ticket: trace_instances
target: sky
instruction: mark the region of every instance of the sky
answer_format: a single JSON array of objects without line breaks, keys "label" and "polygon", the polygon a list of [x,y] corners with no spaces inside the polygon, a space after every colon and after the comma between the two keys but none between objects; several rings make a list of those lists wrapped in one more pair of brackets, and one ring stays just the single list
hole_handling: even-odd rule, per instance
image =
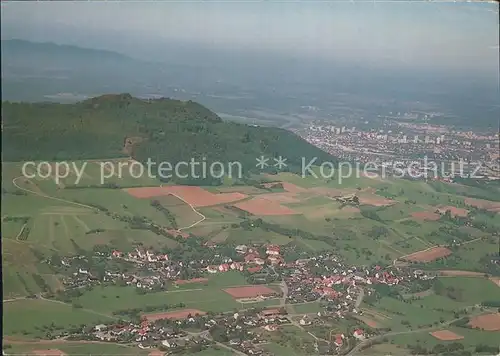
[{"label": "sky", "polygon": [[168,43],[174,42],[194,46],[237,51],[250,51],[350,63],[367,63],[386,68],[447,70],[451,72],[467,72],[479,76],[498,75],[499,56],[498,52],[499,38],[498,5],[491,3],[472,3],[397,1],[387,2],[334,1],[324,2],[307,1],[299,2],[227,2],[209,1],[202,2],[123,1],[119,2],[2,2],[2,39],[16,38],[37,41],[47,41],[120,51],[129,54],[155,47],[168,49]]}]

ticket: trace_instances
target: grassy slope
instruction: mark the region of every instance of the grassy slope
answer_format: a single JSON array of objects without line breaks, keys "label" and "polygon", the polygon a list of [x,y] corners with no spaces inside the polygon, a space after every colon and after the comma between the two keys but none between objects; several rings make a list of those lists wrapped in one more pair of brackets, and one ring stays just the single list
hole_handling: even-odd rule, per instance
[{"label": "grassy slope", "polygon": [[29,336],[45,336],[43,331],[39,330],[39,328],[52,322],[57,325],[68,327],[72,325],[76,325],[92,323],[96,323],[100,321],[108,321],[112,318],[81,309],[74,309],[69,305],[56,302],[40,300],[18,300],[20,301],[9,302],[4,304],[4,318],[9,321],[3,325],[5,326],[4,335],[20,335],[25,331],[29,333]]}]

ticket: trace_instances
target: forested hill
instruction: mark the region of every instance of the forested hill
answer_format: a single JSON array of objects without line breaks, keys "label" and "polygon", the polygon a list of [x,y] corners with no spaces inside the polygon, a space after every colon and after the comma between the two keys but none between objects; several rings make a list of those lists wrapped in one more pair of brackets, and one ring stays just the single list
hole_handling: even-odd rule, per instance
[{"label": "forested hill", "polygon": [[[127,94],[101,96],[73,104],[45,103],[20,103],[2,102],[3,136],[3,157],[4,161],[100,159],[124,156],[130,154],[137,160],[145,162],[149,158],[157,162],[167,161],[173,164],[180,161],[189,161],[192,157],[199,159],[206,157],[207,162],[215,161],[228,162],[239,161],[247,172],[255,171],[256,158],[262,155],[270,157],[282,156],[286,158],[289,170],[300,171],[302,156],[308,160],[313,157],[318,157],[318,162],[335,160],[331,156],[286,130],[266,127],[258,127],[222,121],[217,115],[201,105],[191,101],[186,102],[164,98],[152,100],[141,100]],[[269,171],[273,170],[271,159]]]}]

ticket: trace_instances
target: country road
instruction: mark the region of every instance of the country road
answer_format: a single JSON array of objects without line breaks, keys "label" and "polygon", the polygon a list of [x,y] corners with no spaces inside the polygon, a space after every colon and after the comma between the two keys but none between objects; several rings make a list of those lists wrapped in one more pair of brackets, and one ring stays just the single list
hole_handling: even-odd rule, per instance
[{"label": "country road", "polygon": [[355,308],[357,309],[362,303],[365,293],[363,288],[360,288],[360,292],[357,297],[355,304]]}]

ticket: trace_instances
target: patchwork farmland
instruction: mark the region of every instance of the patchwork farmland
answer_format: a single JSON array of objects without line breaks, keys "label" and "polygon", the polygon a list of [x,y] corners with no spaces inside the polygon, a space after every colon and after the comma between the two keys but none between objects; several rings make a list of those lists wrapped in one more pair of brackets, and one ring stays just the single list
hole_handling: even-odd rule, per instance
[{"label": "patchwork farmland", "polygon": [[[55,324],[69,327],[76,323],[104,323],[121,318],[143,317],[151,322],[169,319],[183,321],[189,315],[233,315],[235,310],[277,309],[282,307],[283,288],[276,279],[269,259],[262,265],[250,262],[241,270],[217,257],[210,267],[215,269],[184,273],[169,277],[171,281],[161,290],[138,294],[137,282],[125,286],[109,285],[85,289],[65,302],[21,299],[48,290],[57,295],[68,278],[63,269],[54,274],[45,261],[62,257],[84,255],[106,250],[110,246],[124,254],[138,251],[160,251],[174,261],[181,260],[188,266],[210,256],[231,252],[231,260],[238,259],[233,250],[240,245],[258,249],[270,245],[280,246],[288,260],[282,263],[291,265],[301,258],[336,251],[347,263],[358,266],[375,265],[391,266],[395,261],[418,264],[418,268],[445,271],[448,262],[471,257],[479,271],[437,273],[439,280],[451,281],[458,276],[471,276],[497,289],[494,283],[484,278],[486,264],[482,259],[494,245],[481,229],[473,226],[454,228],[454,222],[445,219],[445,211],[435,212],[452,204],[437,191],[432,199],[420,193],[421,185],[368,179],[342,186],[302,178],[288,173],[268,176],[272,182],[250,185],[227,185],[215,187],[191,187],[130,180],[120,186],[100,186],[93,176],[100,167],[94,162],[78,189],[70,182],[71,175],[58,185],[50,179],[25,181],[17,180],[19,165],[9,164],[3,167],[6,192],[1,203],[5,214],[2,223],[4,234],[4,298],[11,300],[3,305],[10,318],[19,318],[19,322],[9,326],[7,333],[18,337],[27,331],[29,337],[42,337],[39,329],[45,326],[42,310],[51,310]],[[387,327],[400,331],[406,330],[406,322],[417,328],[425,328],[428,323],[438,323],[435,330],[426,331],[429,340],[469,342],[468,333],[445,325],[439,327],[440,320],[454,320],[453,310],[482,302],[480,297],[463,290],[460,301],[435,294],[430,286],[430,292],[419,294],[422,307],[384,297],[370,305],[362,301],[363,314],[352,321],[356,327],[377,332]],[[295,304],[288,312],[313,317],[326,311],[322,299],[315,295],[313,299]],[[495,332],[495,317],[471,315],[470,326]],[[465,245],[451,246],[444,230],[463,233]],[[359,195],[359,205],[343,204],[336,198],[351,194]],[[113,262],[111,272],[131,267]],[[489,288],[474,284],[476,289],[495,297]],[[63,316],[69,309],[74,311],[74,321]],[[146,225],[152,223],[164,230],[149,229]],[[459,284],[445,284],[457,290]],[[30,350],[42,350],[46,347],[31,347]],[[396,195],[403,188],[406,196]],[[32,327],[22,326],[29,319]],[[68,350],[58,345],[52,349]],[[471,211],[457,204],[456,208]],[[364,298],[369,300],[367,287]],[[417,203],[406,203],[410,198]]]},{"label": "patchwork farmland", "polygon": [[158,197],[168,195],[173,195],[181,198],[182,200],[195,207],[200,207],[224,204],[243,199],[247,197],[246,195],[239,193],[227,193],[213,194],[199,187],[183,186],[163,186],[161,187],[151,187],[133,188],[125,189],[129,194],[137,198],[144,199]]}]

